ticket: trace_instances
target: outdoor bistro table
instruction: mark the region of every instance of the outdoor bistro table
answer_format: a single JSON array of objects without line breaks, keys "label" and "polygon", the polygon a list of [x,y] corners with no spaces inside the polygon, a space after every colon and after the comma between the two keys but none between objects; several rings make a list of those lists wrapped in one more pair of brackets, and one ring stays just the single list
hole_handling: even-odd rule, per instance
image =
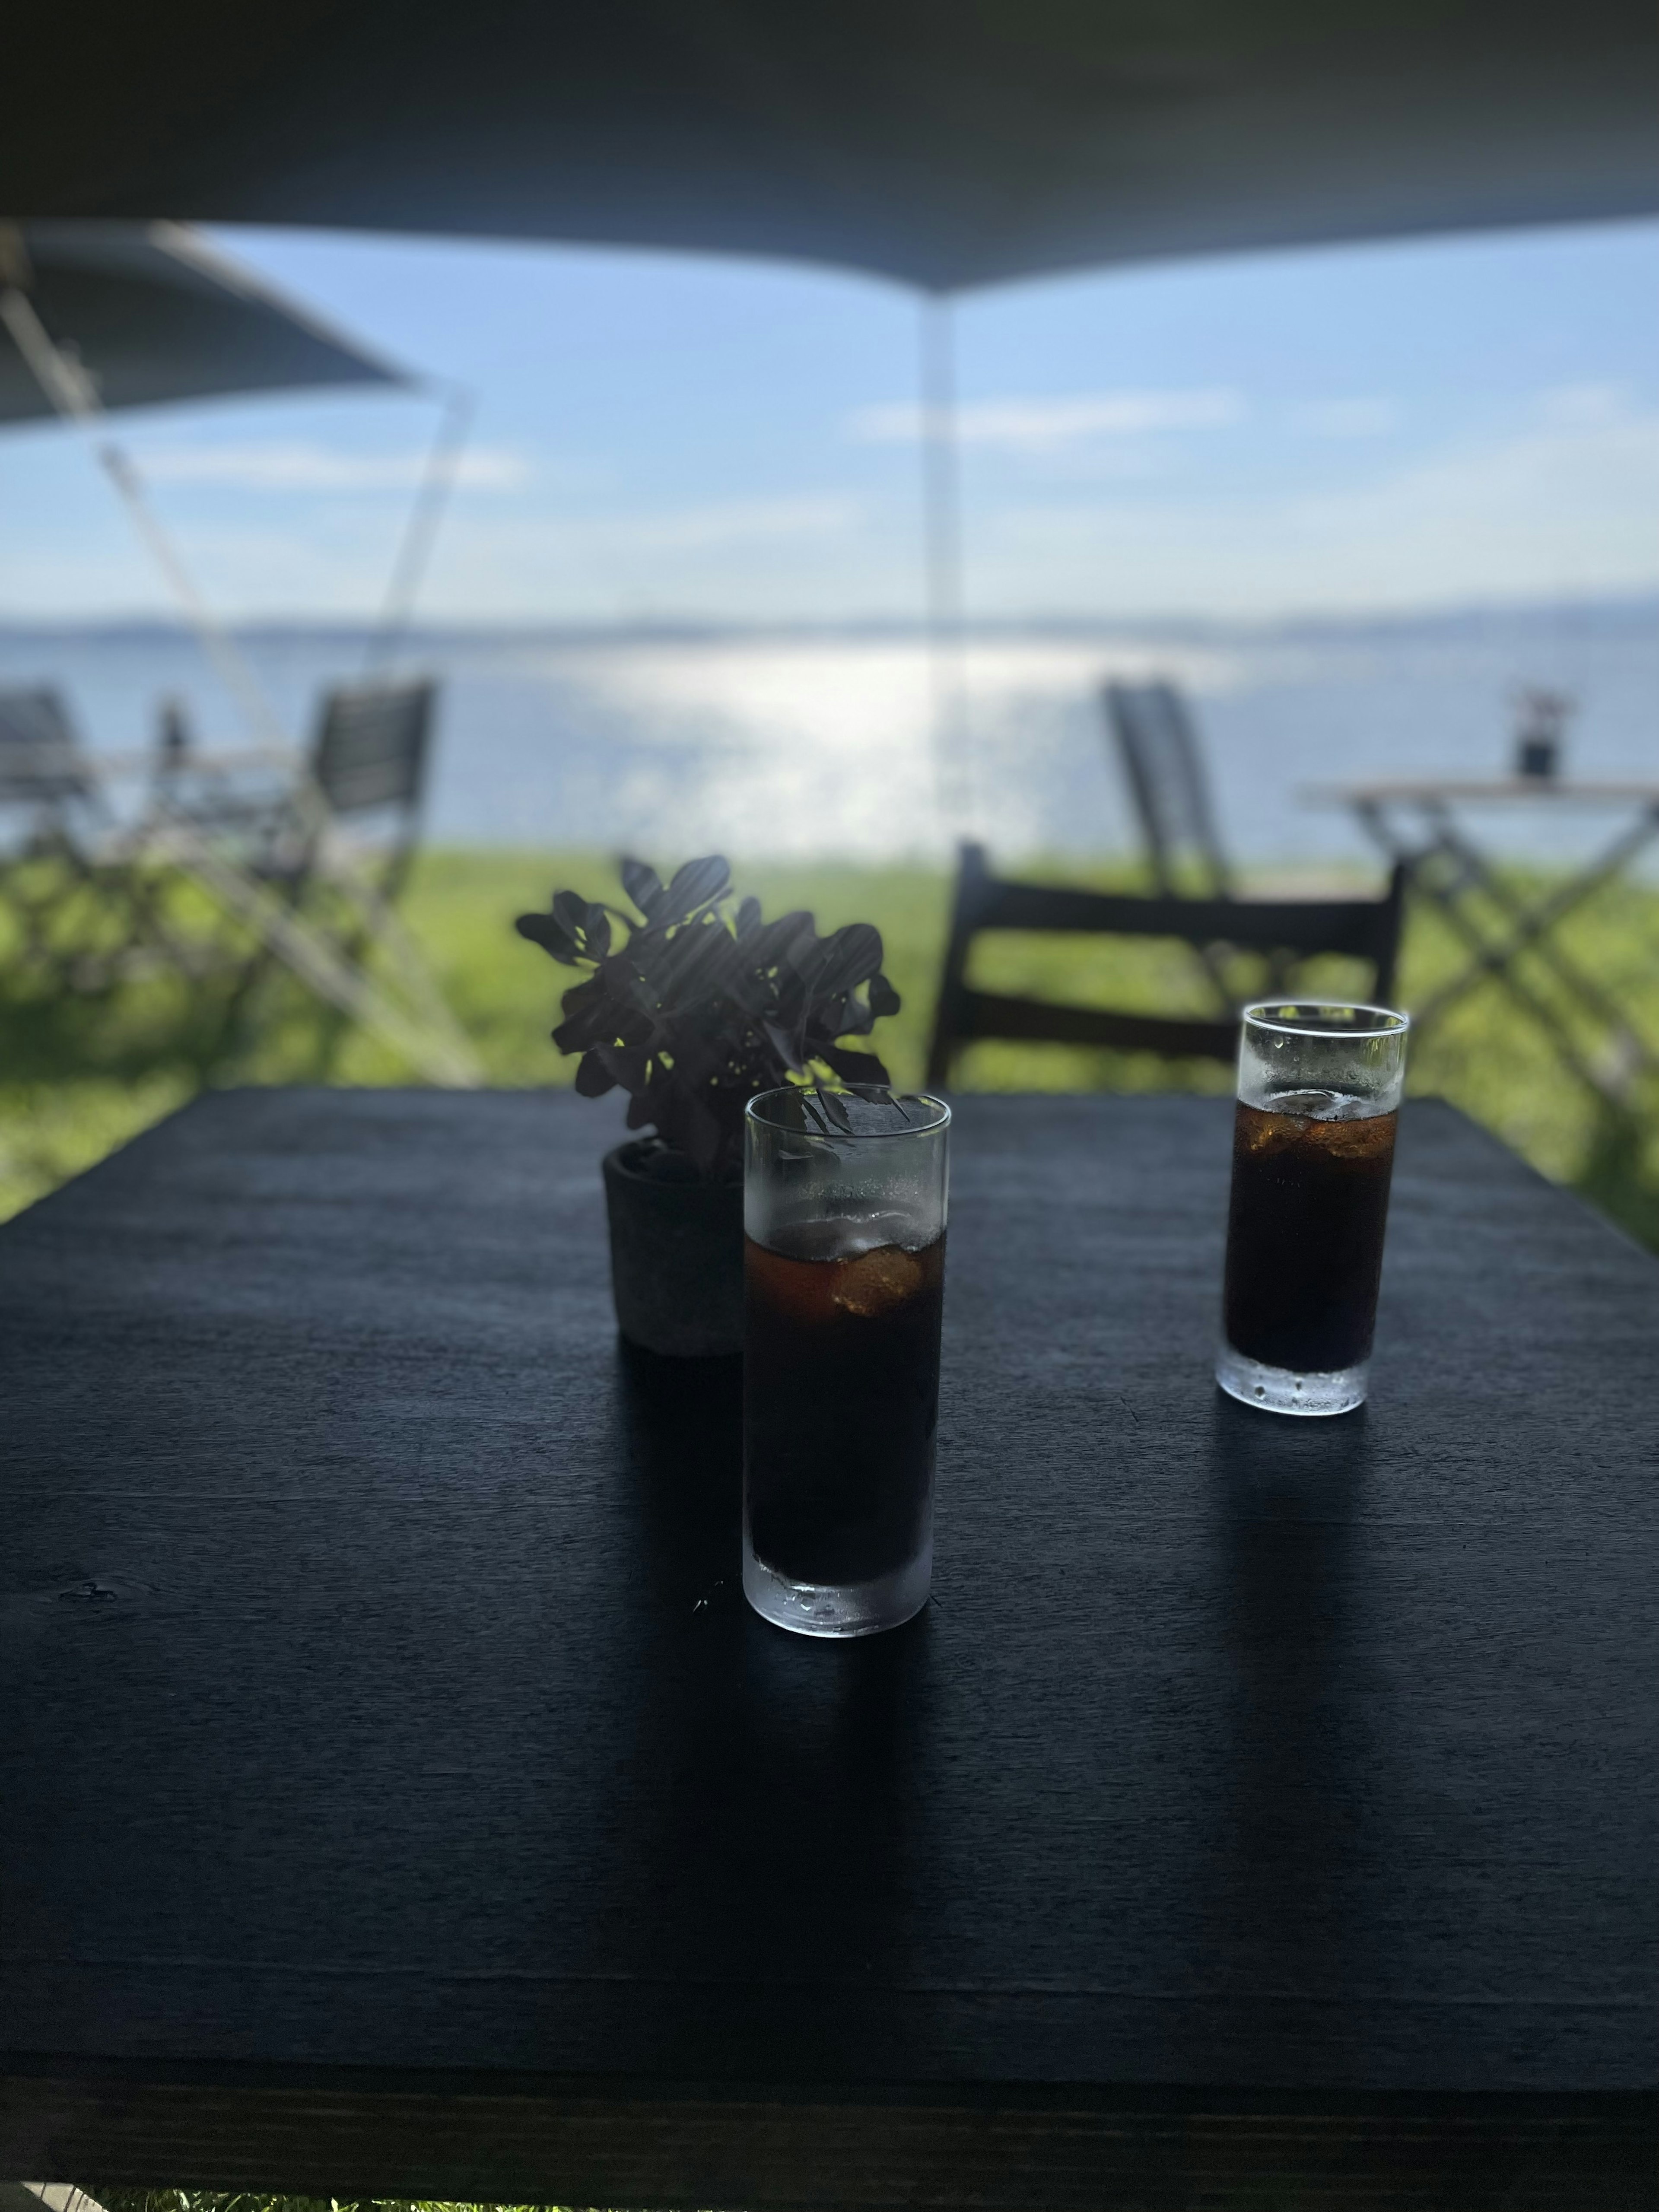
[{"label": "outdoor bistro table", "polygon": [[619,1351],[610,1310],[598,1164],[608,1111],[565,1094],[325,1091],[211,1095],[0,1231],[3,1567],[0,1615],[0,2173],[44,2179],[658,2206],[1558,2204],[1588,2212],[1653,2205],[1659,2185],[1659,1266],[1443,1104],[1407,1108],[1370,1407],[1340,1421],[1277,1420],[1224,1400],[1211,1383],[1231,1107],[1212,1097],[965,1098],[957,1127],[935,1601],[908,1628],[852,1645],[793,1639],[748,1613],[738,1591],[736,1363],[682,1367]]},{"label": "outdoor bistro table", "polygon": [[[1412,1011],[1419,1034],[1475,985],[1491,976],[1549,1036],[1561,1059],[1586,1085],[1615,1109],[1624,1104],[1631,1077],[1659,1067],[1659,1053],[1633,1029],[1628,1011],[1562,949],[1557,935],[1562,923],[1601,887],[1626,872],[1659,835],[1659,783],[1570,782],[1550,775],[1481,781],[1413,780],[1326,787],[1310,795],[1346,806],[1388,860],[1407,865],[1413,887],[1437,905],[1470,957],[1465,967]],[[1529,810],[1571,808],[1620,814],[1627,817],[1609,842],[1546,896],[1528,900],[1504,880],[1474,839],[1465,818],[1470,811],[1518,804]],[[1562,1015],[1517,972],[1516,961],[1529,951],[1577,1009],[1601,1023],[1605,1049],[1595,1059],[1585,1054]],[[1495,931],[1482,919],[1481,901],[1498,922]]]}]

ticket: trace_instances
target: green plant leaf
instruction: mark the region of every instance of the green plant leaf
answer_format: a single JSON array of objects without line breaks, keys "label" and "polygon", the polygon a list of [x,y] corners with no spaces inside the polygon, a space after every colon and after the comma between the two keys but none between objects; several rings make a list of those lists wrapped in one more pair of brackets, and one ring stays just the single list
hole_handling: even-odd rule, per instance
[{"label": "green plant leaf", "polygon": [[880,969],[883,951],[880,933],[870,924],[854,923],[838,930],[824,941],[819,964],[810,973],[814,995],[823,998],[843,995]]},{"label": "green plant leaf", "polygon": [[567,965],[576,965],[578,957],[575,945],[569,935],[550,915],[526,914],[516,917],[514,927],[520,935],[548,952],[556,960]]},{"label": "green plant leaf", "polygon": [[574,942],[580,943],[584,937],[590,908],[587,901],[574,890],[564,890],[556,892],[552,904],[553,918]]},{"label": "green plant leaf", "polygon": [[[628,1126],[655,1128],[661,1141],[708,1181],[731,1176],[741,1158],[744,1107],[755,1093],[817,1069],[851,1083],[886,1079],[880,1060],[839,1042],[867,1032],[875,1017],[857,988],[872,975],[872,997],[893,998],[879,972],[882,938],[872,926],[856,922],[821,939],[810,911],[794,910],[768,925],[757,900],[745,896],[729,921],[720,903],[732,895],[728,866],[719,854],[685,862],[665,884],[653,868],[629,856],[620,864],[623,885],[638,915],[586,901],[573,890],[555,893],[550,915],[525,917],[521,931],[569,964],[592,964],[592,973],[565,993],[555,1041],[562,1051],[580,1056],[576,1089],[597,1097],[620,1085],[629,1092]],[[833,1144],[854,1133],[844,1098],[824,1091],[805,1108],[809,1125]]]},{"label": "green plant leaf", "polygon": [[790,958],[793,946],[805,937],[817,942],[814,918],[807,910],[792,910],[764,927],[748,952],[757,968],[767,969]]},{"label": "green plant leaf", "polygon": [[647,921],[654,919],[664,896],[664,888],[655,869],[636,858],[624,855],[620,863],[620,875],[626,895]]},{"label": "green plant leaf", "polygon": [[667,887],[665,900],[665,918],[676,921],[687,920],[704,906],[727,894],[730,881],[728,863],[722,856],[714,855],[686,863],[678,870]]},{"label": "green plant leaf", "polygon": [[762,1024],[765,1034],[780,1058],[793,1073],[804,1073],[804,1062],[798,1054],[793,1035],[775,1021],[767,1018]]},{"label": "green plant leaf", "polygon": [[866,1087],[886,1089],[890,1079],[884,1064],[877,1055],[847,1049],[834,1044],[823,1046],[814,1056],[823,1060],[848,1087],[858,1090]]},{"label": "green plant leaf", "polygon": [[597,1058],[619,1085],[636,1097],[645,1088],[648,1079],[650,1060],[648,1052],[641,1047],[601,1044],[595,1047],[590,1057]]},{"label": "green plant leaf", "polygon": [[850,1115],[843,1099],[837,1092],[820,1085],[815,1094],[825,1114],[840,1130],[849,1135],[854,1133]]},{"label": "green plant leaf", "polygon": [[585,1054],[579,1063],[574,1079],[574,1089],[581,1095],[591,1097],[602,1096],[616,1086],[617,1079],[605,1061],[603,1048],[596,1048]]}]

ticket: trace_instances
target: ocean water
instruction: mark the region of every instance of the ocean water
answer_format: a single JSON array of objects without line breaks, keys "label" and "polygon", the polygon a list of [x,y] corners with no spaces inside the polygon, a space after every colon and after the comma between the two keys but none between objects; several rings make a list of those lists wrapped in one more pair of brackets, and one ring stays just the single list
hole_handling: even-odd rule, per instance
[{"label": "ocean water", "polygon": [[[1659,601],[1277,629],[1031,630],[977,635],[964,651],[963,708],[941,765],[927,651],[920,637],[890,634],[419,634],[404,659],[444,683],[428,835],[440,842],[631,848],[668,860],[715,848],[750,855],[878,859],[944,854],[961,829],[974,829],[1003,854],[1127,852],[1137,840],[1099,709],[1099,686],[1111,677],[1169,676],[1187,688],[1199,720],[1227,845],[1245,865],[1346,860],[1368,849],[1349,815],[1311,799],[1313,787],[1383,775],[1496,775],[1508,768],[1518,688],[1544,684],[1574,696],[1567,764],[1576,776],[1659,780]],[[162,696],[180,698],[205,743],[234,746],[247,729],[191,638],[162,629],[0,629],[0,684],[56,684],[93,747],[122,751],[148,745]],[[366,641],[347,630],[249,632],[241,643],[285,728],[303,735],[322,689],[361,670]],[[1482,834],[1506,851],[1565,859],[1608,834],[1607,819],[1555,807],[1491,816]]]}]

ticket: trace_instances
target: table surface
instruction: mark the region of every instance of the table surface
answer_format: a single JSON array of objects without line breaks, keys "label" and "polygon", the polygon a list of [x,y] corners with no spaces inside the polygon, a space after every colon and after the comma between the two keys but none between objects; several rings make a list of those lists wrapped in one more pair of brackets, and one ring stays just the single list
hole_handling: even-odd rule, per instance
[{"label": "table surface", "polygon": [[128,777],[172,777],[203,775],[222,776],[256,769],[276,769],[296,773],[309,767],[309,756],[298,747],[259,744],[218,750],[188,748],[182,756],[171,761],[158,747],[95,752],[78,744],[72,749],[71,762],[75,771],[86,778],[115,781]]},{"label": "table surface", "polygon": [[6,1373],[0,1605],[0,2169],[67,2179],[549,2197],[570,2203],[1098,2203],[1103,2172],[1180,2202],[1267,2157],[1348,2175],[1420,2156],[1443,2202],[1556,2172],[1607,2207],[1650,2203],[1659,2069],[1659,1483],[1655,1482],[1659,1267],[1444,1105],[1413,1102],[1404,1115],[1371,1405],[1341,1421],[1289,1423],[1233,1405],[1209,1381],[1227,1173],[1227,1103],[1194,1097],[963,1099],[955,1147],[934,1602],[906,1630],[849,1646],[793,1639],[749,1613],[738,1591],[736,1364],[653,1362],[614,1338],[597,1165],[609,1108],[549,1093],[247,1091],[205,1097],[0,1231],[0,1338]]}]

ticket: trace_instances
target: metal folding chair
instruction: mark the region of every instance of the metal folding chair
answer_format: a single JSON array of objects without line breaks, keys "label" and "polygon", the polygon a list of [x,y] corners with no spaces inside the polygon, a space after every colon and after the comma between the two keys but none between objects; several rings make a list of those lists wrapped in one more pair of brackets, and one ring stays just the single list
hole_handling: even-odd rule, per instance
[{"label": "metal folding chair", "polygon": [[1205,897],[1231,897],[1234,882],[1217,829],[1201,750],[1186,702],[1172,684],[1160,680],[1138,685],[1107,684],[1103,696],[1107,715],[1143,834],[1151,872],[1158,892],[1169,897],[1180,894],[1181,863],[1186,860],[1188,884]]},{"label": "metal folding chair", "polygon": [[[401,891],[418,847],[436,694],[431,680],[397,684],[374,684],[337,688],[325,695],[312,750],[311,775],[326,808],[325,833],[331,830],[332,859],[346,863],[358,884],[370,888],[374,914],[388,909]],[[377,842],[364,842],[371,824],[381,832]],[[342,837],[341,827],[349,823],[352,833]]]},{"label": "metal folding chair", "polygon": [[394,908],[417,848],[436,692],[430,681],[341,686],[325,695],[307,759],[273,789],[268,777],[240,788],[234,772],[196,771],[174,718],[159,755],[146,842],[210,890],[241,936],[240,972],[225,1016],[226,1043],[243,1023],[249,998],[276,962],[284,963],[342,1016],[363,1022],[437,1080],[470,1085],[481,1079],[477,1060]]},{"label": "metal folding chair", "polygon": [[7,962],[15,975],[40,976],[56,989],[100,989],[154,952],[172,959],[175,953],[140,875],[118,851],[116,828],[96,773],[76,734],[62,696],[50,686],[0,691],[0,905],[10,913],[19,934]]},{"label": "metal folding chair", "polygon": [[170,816],[215,837],[252,876],[281,888],[291,904],[301,905],[319,878],[344,884],[378,908],[398,897],[417,848],[436,693],[435,684],[424,680],[408,684],[339,686],[325,693],[312,743],[303,762],[292,757],[278,774],[266,756],[201,760],[175,702],[167,702],[158,744],[154,787],[157,805]]},{"label": "metal folding chair", "polygon": [[417,947],[402,923],[396,905],[418,850],[437,694],[432,680],[373,682],[333,688],[323,699],[310,757],[310,789],[320,804],[298,890],[299,901],[353,967],[376,951],[388,965],[399,991],[430,1026],[457,1037],[453,1020]]},{"label": "metal folding chair", "polygon": [[1239,948],[1300,960],[1324,954],[1343,955],[1371,963],[1375,994],[1384,1002],[1392,990],[1400,938],[1406,871],[1397,866],[1382,900],[1267,901],[1127,896],[1002,880],[992,875],[983,847],[967,843],[961,848],[959,875],[928,1064],[927,1082],[937,1087],[949,1083],[956,1054],[979,1038],[1054,1042],[1231,1061],[1237,1054],[1239,1021],[1237,1000],[1218,1018],[1169,1016],[1064,1004],[987,992],[969,982],[968,973],[975,938],[986,931],[1059,933],[1183,941],[1196,947],[1225,939]]}]

